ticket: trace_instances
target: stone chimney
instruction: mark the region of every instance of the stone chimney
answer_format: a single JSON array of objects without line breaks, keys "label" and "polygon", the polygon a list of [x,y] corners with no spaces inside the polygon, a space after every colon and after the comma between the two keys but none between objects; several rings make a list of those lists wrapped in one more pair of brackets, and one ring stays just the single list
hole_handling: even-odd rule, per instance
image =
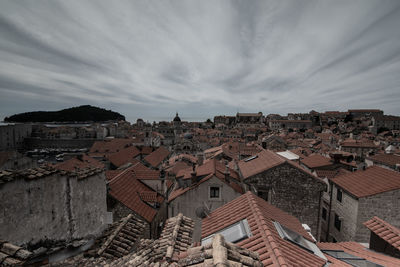
[{"label": "stone chimney", "polygon": [[197,156],[198,160],[198,164],[199,166],[203,165],[204,159],[204,155],[202,154],[200,154]]},{"label": "stone chimney", "polygon": [[197,175],[195,169],[195,164],[192,165],[191,180],[191,185],[193,185],[197,183]]}]

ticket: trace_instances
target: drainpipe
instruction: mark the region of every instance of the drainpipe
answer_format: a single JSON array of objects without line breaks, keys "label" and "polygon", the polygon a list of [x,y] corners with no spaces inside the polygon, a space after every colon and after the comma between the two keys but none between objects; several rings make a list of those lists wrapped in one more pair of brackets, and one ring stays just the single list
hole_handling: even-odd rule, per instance
[{"label": "drainpipe", "polygon": [[330,191],[330,198],[328,210],[327,214],[328,216],[327,221],[328,219],[327,231],[325,239],[325,242],[328,242],[329,234],[330,232],[331,214],[333,193],[333,184],[330,180],[329,182],[330,188],[331,193]]}]

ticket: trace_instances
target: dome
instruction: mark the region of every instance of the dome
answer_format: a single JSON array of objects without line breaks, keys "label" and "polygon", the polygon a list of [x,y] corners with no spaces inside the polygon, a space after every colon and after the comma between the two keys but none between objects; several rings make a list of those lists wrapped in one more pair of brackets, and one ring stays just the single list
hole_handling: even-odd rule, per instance
[{"label": "dome", "polygon": [[175,122],[181,122],[181,120],[179,116],[178,117],[178,113],[176,113],[176,115],[174,119],[172,120]]}]

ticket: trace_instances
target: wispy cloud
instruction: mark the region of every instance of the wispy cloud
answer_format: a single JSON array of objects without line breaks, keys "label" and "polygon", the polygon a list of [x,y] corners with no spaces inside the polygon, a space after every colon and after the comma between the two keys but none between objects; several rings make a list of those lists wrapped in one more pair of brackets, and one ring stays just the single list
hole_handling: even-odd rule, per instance
[{"label": "wispy cloud", "polygon": [[374,0],[330,1],[183,1],[79,1],[0,1],[0,115],[4,116],[37,108],[49,109],[89,103],[123,112],[130,119],[172,115],[177,110],[185,117],[207,117],[219,113],[233,113],[237,111],[258,111],[280,113],[312,110],[345,110],[349,108],[382,108],[387,113],[400,114],[400,2]]}]

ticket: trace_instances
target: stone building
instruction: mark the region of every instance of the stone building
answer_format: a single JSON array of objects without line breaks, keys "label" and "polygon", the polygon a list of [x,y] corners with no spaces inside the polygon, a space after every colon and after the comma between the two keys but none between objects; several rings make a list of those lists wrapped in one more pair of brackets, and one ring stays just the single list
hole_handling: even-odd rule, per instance
[{"label": "stone building", "polygon": [[263,116],[262,112],[257,112],[259,113],[237,113],[236,116],[236,124],[261,124],[263,121]]},{"label": "stone building", "polygon": [[74,172],[60,171],[51,167],[38,168],[12,172],[6,171],[0,171],[0,237],[17,245],[34,244],[41,242],[71,241],[77,239],[86,238],[100,234],[110,220],[106,205],[106,184],[103,170],[95,168],[78,170]]},{"label": "stone building", "polygon": [[268,150],[264,150],[256,155],[240,161],[238,165],[243,181],[249,190],[253,191],[260,197],[279,208],[291,214],[310,227],[314,236],[318,239],[320,232],[320,204],[322,193],[326,187],[326,183],[302,168],[297,164],[280,156],[273,152]]},{"label": "stone building", "polygon": [[340,144],[340,150],[351,153],[355,154],[358,158],[363,159],[371,152],[377,152],[378,148],[379,147],[374,144],[374,142],[365,140],[363,141],[349,139],[344,141]]},{"label": "stone building", "polygon": [[268,123],[269,128],[272,130],[286,129],[290,129],[294,130],[295,129],[304,130],[312,128],[313,125],[311,120],[269,120]]},{"label": "stone building", "polygon": [[368,242],[369,238],[369,230],[362,224],[373,216],[377,216],[397,227],[400,226],[400,213],[398,212],[400,205],[400,173],[376,166],[373,166],[366,169],[338,176],[332,179],[331,204],[328,213],[328,228],[329,236],[327,241],[345,241]]},{"label": "stone building", "polygon": [[7,150],[17,149],[22,148],[24,143],[23,143],[25,138],[30,137],[30,136],[32,132],[32,125],[28,124],[1,123],[0,124],[0,151]]},{"label": "stone building", "polygon": [[202,165],[197,167],[194,171],[190,168],[178,172],[177,177],[177,187],[170,193],[168,201],[168,213],[169,217],[175,216],[179,213],[182,213],[186,216],[194,220],[195,224],[193,237],[194,241],[200,241],[201,223],[201,219],[211,211],[214,210],[242,194],[243,190],[240,185],[240,180],[238,174],[233,170],[229,169],[222,163],[215,159],[211,159]]}]

